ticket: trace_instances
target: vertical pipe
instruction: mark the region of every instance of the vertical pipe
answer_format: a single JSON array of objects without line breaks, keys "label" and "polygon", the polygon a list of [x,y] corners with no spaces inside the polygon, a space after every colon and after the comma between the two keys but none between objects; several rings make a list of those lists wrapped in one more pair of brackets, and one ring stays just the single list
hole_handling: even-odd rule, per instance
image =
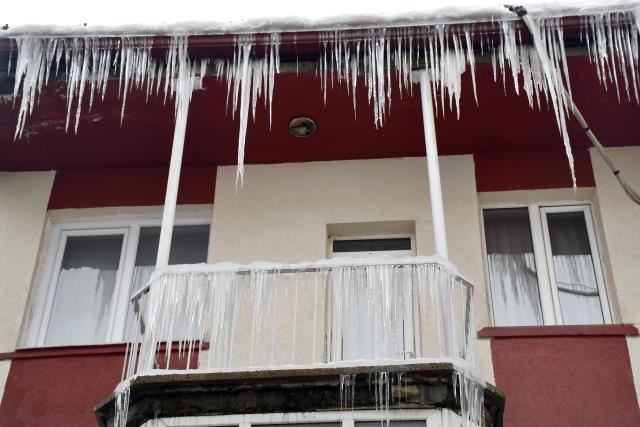
[{"label": "vertical pipe", "polygon": [[169,262],[169,258],[173,228],[174,224],[180,175],[187,121],[187,114],[189,106],[189,102],[181,102],[177,109],[184,109],[187,111],[177,111],[176,118],[168,178],[160,235],[156,264],[156,268],[166,267]]},{"label": "vertical pipe", "polygon": [[424,130],[430,195],[436,254],[445,259],[448,259],[448,253],[441,184],[438,157],[432,94],[431,87],[428,74],[426,70],[421,70],[417,72],[419,79],[421,94],[422,113]]}]

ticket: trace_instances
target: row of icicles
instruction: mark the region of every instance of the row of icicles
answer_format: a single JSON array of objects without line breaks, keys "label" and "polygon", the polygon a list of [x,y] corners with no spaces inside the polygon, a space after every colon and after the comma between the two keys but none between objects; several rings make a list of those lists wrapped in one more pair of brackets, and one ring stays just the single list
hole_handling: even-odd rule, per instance
[{"label": "row of icicles", "polygon": [[[478,47],[482,55],[489,54],[495,82],[499,70],[506,93],[507,64],[510,68],[516,93],[524,91],[532,109],[551,104],[566,150],[575,187],[575,179],[566,123],[570,112],[563,85],[567,87],[567,97],[571,93],[562,26],[559,18],[537,20],[543,45],[554,69],[553,74],[545,73],[539,53],[534,47],[522,43],[522,35],[512,20],[499,22],[499,38],[496,42],[486,34],[474,35],[474,25],[464,26],[462,31],[454,31],[452,26],[442,25],[420,28],[372,29],[356,33],[344,31],[320,33],[320,56],[316,69],[325,101],[328,88],[336,82],[344,85],[353,98],[354,116],[356,112],[356,88],[363,81],[372,108],[375,127],[381,127],[390,111],[393,78],[397,82],[401,96],[413,93],[412,70],[421,64],[428,68],[438,114],[444,115],[447,108],[460,115],[461,76],[469,66],[476,101],[475,57]],[[227,106],[234,118],[239,111],[238,164],[238,183],[242,184],[244,169],[244,150],[249,111],[254,120],[260,98],[268,110],[271,124],[271,108],[276,74],[280,72],[280,33],[269,35],[263,55],[256,55],[256,38],[250,34],[236,37],[233,58],[190,58],[187,52],[188,38],[183,36],[172,37],[164,59],[151,56],[153,41],[149,38],[59,38],[26,37],[16,38],[17,54],[15,74],[14,101],[20,99],[15,138],[21,138],[28,117],[52,74],[58,75],[62,63],[66,79],[67,132],[73,119],[76,134],[85,97],[88,91],[88,110],[92,109],[95,95],[104,100],[109,80],[117,75],[119,96],[122,102],[121,123],[124,118],[127,95],[134,89],[144,91],[146,97],[163,93],[164,101],[170,98],[191,100],[191,93],[208,73],[227,82]],[[581,36],[602,86],[614,85],[619,100],[623,89],[628,100],[640,103],[638,65],[638,18],[631,11],[581,17]],[[191,79],[191,84],[181,84],[179,79]],[[176,100],[176,120],[180,111]],[[184,122],[189,108],[184,108]],[[180,90],[191,92],[182,96]]]}]

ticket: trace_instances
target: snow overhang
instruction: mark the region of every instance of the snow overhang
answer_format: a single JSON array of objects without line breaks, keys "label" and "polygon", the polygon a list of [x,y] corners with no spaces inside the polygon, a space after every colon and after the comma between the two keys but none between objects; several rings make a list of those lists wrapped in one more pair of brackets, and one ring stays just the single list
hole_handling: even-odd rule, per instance
[{"label": "snow overhang", "polygon": [[[76,36],[106,36],[201,35],[342,30],[384,27],[395,27],[516,20],[516,16],[504,7],[504,2],[493,0],[441,0],[428,2],[414,0],[376,1],[356,0],[349,1],[337,0],[301,3],[293,0],[280,0],[268,2],[225,2],[223,6],[201,0],[176,3],[167,0],[134,2],[117,0],[102,7],[90,7],[78,0],[68,0],[59,2],[38,1],[30,5],[14,1],[4,6],[0,34],[0,38],[31,36],[67,37]],[[639,9],[640,2],[636,0],[600,1],[596,0],[566,1],[531,0],[522,3],[532,16],[543,18],[592,15],[615,11],[626,12]]]}]

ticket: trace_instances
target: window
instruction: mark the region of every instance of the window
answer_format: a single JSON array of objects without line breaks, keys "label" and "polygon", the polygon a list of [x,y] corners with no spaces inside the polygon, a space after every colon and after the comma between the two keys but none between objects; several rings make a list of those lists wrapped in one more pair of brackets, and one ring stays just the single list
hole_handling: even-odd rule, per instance
[{"label": "window", "polygon": [[[358,309],[345,312],[340,316],[331,313],[332,322],[329,353],[332,361],[384,358],[401,360],[415,355],[415,346],[413,336],[413,318],[411,294],[411,278],[406,268],[392,271],[391,285],[403,289],[394,300],[393,307],[385,307],[394,313],[391,330],[384,323],[386,318],[380,297],[383,285],[380,276],[368,277],[367,270],[355,270],[349,282],[350,290],[342,289],[342,294],[334,296],[338,304],[356,300]],[[390,235],[362,235],[333,237],[329,239],[329,253],[332,258],[390,256],[415,256],[413,235]]]},{"label": "window", "polygon": [[462,418],[450,409],[412,409],[396,410],[392,409],[383,413],[377,410],[333,411],[280,413],[257,414],[207,415],[188,417],[162,418],[146,422],[142,427],[150,427],[158,422],[168,426],[211,427],[333,427],[364,427],[387,426],[394,427],[461,426]]},{"label": "window", "polygon": [[[160,228],[157,221],[140,220],[138,221],[84,224],[62,224],[53,227],[51,243],[47,256],[48,261],[35,299],[32,319],[25,341],[26,346],[52,346],[85,345],[124,341],[128,338],[134,323],[130,297],[139,289],[146,285],[154,269],[159,240]],[[186,264],[206,262],[209,237],[209,225],[200,220],[178,221],[173,231],[170,259],[170,264]]]},{"label": "window", "polygon": [[415,254],[414,247],[413,236],[409,235],[358,235],[354,236],[339,236],[330,238],[330,256],[334,258],[339,257],[367,257],[384,255],[403,256],[410,256]]},{"label": "window", "polygon": [[500,326],[558,324],[595,324],[610,323],[611,319],[604,280],[591,213],[590,205],[554,206],[531,205],[524,207],[502,208],[487,208],[483,210],[487,270],[489,278],[494,324]]}]

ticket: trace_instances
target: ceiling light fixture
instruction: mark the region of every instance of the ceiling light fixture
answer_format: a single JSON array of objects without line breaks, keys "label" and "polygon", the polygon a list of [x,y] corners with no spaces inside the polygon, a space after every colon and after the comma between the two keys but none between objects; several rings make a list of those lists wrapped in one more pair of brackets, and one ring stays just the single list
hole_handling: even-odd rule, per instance
[{"label": "ceiling light fixture", "polygon": [[289,126],[289,133],[296,137],[302,138],[309,137],[315,133],[317,128],[315,122],[311,118],[307,117],[296,117],[290,121]]}]

